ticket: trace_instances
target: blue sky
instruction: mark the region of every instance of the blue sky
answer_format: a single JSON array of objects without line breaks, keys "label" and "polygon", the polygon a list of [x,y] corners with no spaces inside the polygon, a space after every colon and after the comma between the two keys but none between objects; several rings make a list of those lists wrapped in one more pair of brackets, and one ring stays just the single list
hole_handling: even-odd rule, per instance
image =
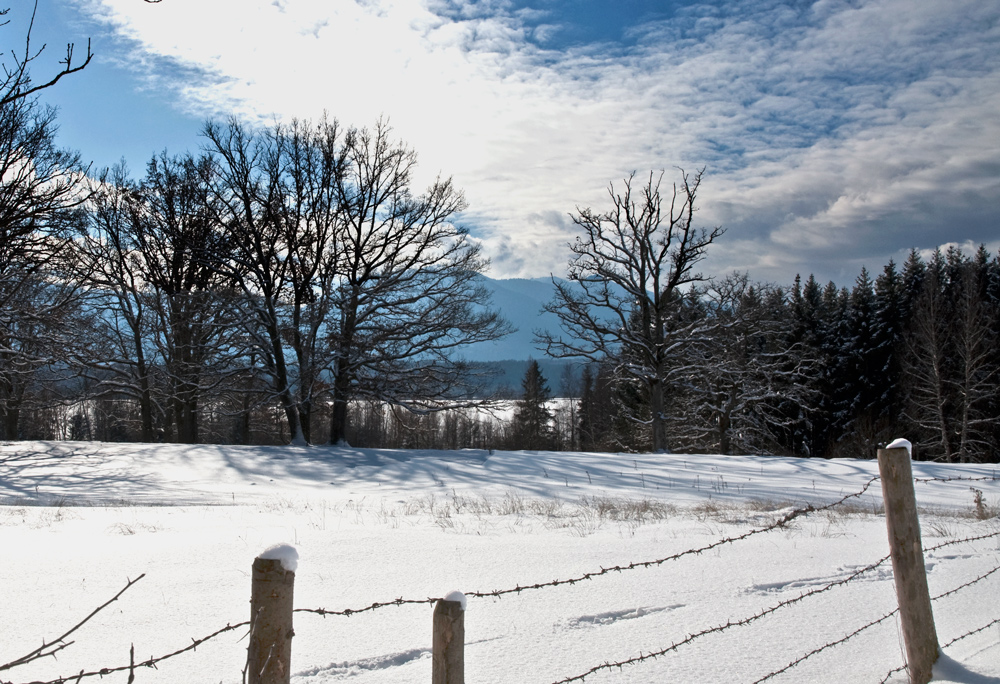
[{"label": "blue sky", "polygon": [[[92,65],[45,94],[44,100],[60,107],[61,141],[101,168],[123,157],[138,174],[153,151],[195,150],[204,120],[234,114],[250,122],[319,117],[324,110],[345,124],[370,126],[382,115],[420,155],[421,186],[439,173],[452,176],[471,204],[461,219],[483,243],[495,277],[563,275],[574,228],[567,215],[577,206],[606,207],[608,185],[634,171],[666,170],[666,180],[676,178],[676,168],[708,167],[699,204],[701,222],[727,228],[703,267],[713,274],[746,269],[753,278],[787,285],[800,272],[848,286],[864,265],[876,272],[891,258],[901,261],[912,246],[925,251],[943,244],[1000,247],[1000,3],[978,0],[820,0],[812,3],[753,0],[714,3],[589,0],[161,0],[40,0],[35,39],[50,46],[35,68],[38,79],[62,56],[65,42],[92,40],[96,57]],[[12,46],[29,0],[14,0],[2,48]]]}]

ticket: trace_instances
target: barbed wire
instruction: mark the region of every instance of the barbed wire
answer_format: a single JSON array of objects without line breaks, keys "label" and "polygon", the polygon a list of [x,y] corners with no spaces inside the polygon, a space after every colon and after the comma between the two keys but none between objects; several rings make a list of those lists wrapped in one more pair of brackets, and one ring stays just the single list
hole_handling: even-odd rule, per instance
[{"label": "barbed wire", "polygon": [[[193,639],[191,644],[161,656],[155,657],[151,656],[147,660],[136,663],[134,661],[134,644],[129,665],[125,665],[88,671],[82,671],[77,674],[45,681],[34,681],[26,684],[65,684],[96,676],[101,677],[120,672],[128,671],[132,673],[137,668],[150,668],[157,669],[157,664],[190,651],[194,651],[200,645],[224,633],[249,626],[251,621],[245,621],[240,623],[230,624],[200,639]],[[0,684],[14,684],[11,682],[0,682]]]},{"label": "barbed wire", "polygon": [[[801,594],[797,597],[779,603],[747,618],[704,630],[659,651],[644,654],[620,661],[603,663],[580,675],[558,681],[554,684],[563,684],[574,681],[581,681],[588,676],[602,670],[630,665],[659,657],[707,634],[717,633],[734,626],[743,626],[783,608],[834,588],[848,583],[886,563],[892,557],[888,555],[856,571],[847,577]],[[786,671],[807,659],[827,649],[845,642],[866,630],[883,622],[898,613],[898,608],[878,618],[836,641],[826,644],[807,653],[779,669],[754,682],[758,684]],[[1000,570],[1000,566],[997,567],[962,585],[932,598],[932,601],[946,597],[987,578]],[[956,544],[967,543],[993,537],[1000,536],[1000,531],[945,542],[928,549],[933,550]]]},{"label": "barbed wire", "polygon": [[932,602],[944,598],[981,581],[1000,570],[1000,564],[998,566],[974,579],[967,582],[955,588],[937,596],[931,598]]},{"label": "barbed wire", "polygon": [[[771,524],[733,537],[725,537],[707,545],[655,560],[637,562],[605,568],[576,577],[499,590],[467,592],[466,596],[478,598],[499,598],[505,595],[531,590],[574,584],[615,572],[656,566],[691,555],[698,555],[727,544],[731,544],[777,529],[783,528],[799,517],[834,508],[853,498],[861,497],[879,477],[872,477],[858,492],[846,495],[832,503],[817,507],[810,504],[787,513]],[[34,682],[31,684],[62,684],[94,676],[102,676],[127,670],[131,673],[138,667],[155,667],[158,663],[195,649],[200,645],[222,634],[249,625],[249,620],[234,624],[230,624],[200,639],[192,639],[192,643],[173,652],[137,663],[110,668],[103,668],[89,672],[83,671],[70,677],[62,677],[46,682]],[[367,606],[355,609],[329,610],[324,608],[306,609],[294,609],[295,612],[316,614],[322,616],[350,616],[391,606],[395,606],[436,603],[440,598],[408,599],[400,597],[393,600],[373,603]],[[57,644],[118,597],[143,576],[128,583],[123,590],[64,635],[49,645]],[[26,661],[21,658],[4,667],[0,666],[0,671],[11,668]],[[67,643],[55,650],[60,650],[71,644]]]},{"label": "barbed wire", "polygon": [[394,600],[382,602],[375,602],[368,606],[362,608],[356,609],[329,610],[322,608],[309,609],[303,608],[294,609],[293,612],[310,613],[317,614],[323,617],[330,616],[345,616],[349,617],[353,615],[375,610],[386,607],[407,605],[436,603],[441,598],[411,599],[405,599],[401,597]]},{"label": "barbed wire", "polygon": [[[832,503],[820,506],[809,504],[788,512],[771,524],[730,537],[724,537],[704,546],[690,549],[658,559],[608,567],[574,577],[498,590],[467,592],[466,596],[478,598],[496,598],[525,591],[575,584],[611,573],[656,566],[691,555],[698,555],[717,548],[785,527],[797,518],[835,508],[854,498],[862,497],[880,476],[875,476],[866,482],[861,490],[844,496]],[[754,622],[781,609],[850,582],[885,563],[890,557],[886,556],[844,578],[778,603],[748,617],[699,631],[659,651],[647,653],[616,662],[605,662],[582,674],[560,680],[556,684],[579,681],[599,671],[633,664],[662,656],[704,636]],[[250,620],[226,626],[198,639],[193,639],[191,644],[161,656],[134,663],[134,646],[129,665],[100,669],[32,684],[65,684],[95,676],[103,676],[129,670],[131,680],[136,668],[153,667],[166,660],[194,650],[200,645],[222,634],[251,625]],[[128,582],[125,588],[62,636],[23,657],[0,666],[0,672],[35,659],[52,655],[74,643],[63,641],[145,575]],[[338,610],[298,608],[293,611],[328,616],[350,616],[386,607],[436,603],[441,598],[410,599],[401,598],[375,603],[362,607]],[[778,670],[757,681],[766,681],[816,654],[850,639],[896,614],[898,609],[861,627],[842,638],[813,650]],[[957,544],[973,542],[1000,536],[1000,531],[948,541],[924,550],[931,551]],[[933,599],[938,599],[955,593],[999,571],[999,566],[986,573]],[[997,477],[957,478],[927,478],[916,481],[993,480]],[[957,638],[948,644],[988,628],[1000,620],[994,621]],[[884,681],[905,667],[889,672]]]},{"label": "barbed wire", "polygon": [[[881,623],[897,614],[900,610],[897,608],[889,613],[859,628],[842,638],[819,647],[803,655],[782,668],[772,672],[760,679],[756,680],[753,684],[758,684],[786,671],[813,656],[827,649],[841,644],[845,642],[864,631]],[[991,570],[957,587],[931,598],[931,601],[936,601],[958,592],[989,577],[1000,570],[1000,564]],[[893,670],[886,676],[888,677],[901,670]]]},{"label": "barbed wire", "polygon": [[885,676],[880,680],[879,684],[886,684],[893,675],[897,673],[901,672],[907,669],[907,665],[905,664],[887,672]]},{"label": "barbed wire", "polygon": [[99,606],[84,618],[60,636],[47,643],[43,641],[43,645],[24,655],[0,666],[0,672],[9,670],[36,660],[51,656],[73,644],[73,641],[68,642],[64,640],[88,622],[96,615],[116,600],[136,583],[145,577],[145,572],[134,579],[128,580],[124,588],[107,601]]},{"label": "barbed wire", "polygon": [[872,627],[877,625],[894,616],[899,612],[898,607],[892,611],[858,628],[852,632],[837,640],[826,644],[817,648],[792,661],[782,668],[774,671],[755,681],[753,684],[758,684],[785,672],[809,658],[823,651],[843,643]]},{"label": "barbed wire", "polygon": [[[983,631],[995,625],[1000,624],[1000,618],[997,618],[982,626],[969,631],[938,647],[942,650],[961,640]],[[906,664],[888,671],[879,684],[886,684],[891,677],[895,674],[903,671],[907,668]]]},{"label": "barbed wire", "polygon": [[[630,562],[629,564],[606,567],[574,577],[489,591],[477,591],[465,592],[466,597],[481,598],[498,598],[511,594],[518,594],[524,591],[575,584],[613,573],[657,566],[691,555],[698,555],[722,546],[738,542],[760,534],[784,527],[797,518],[837,507],[851,499],[863,496],[871,486],[880,477],[876,476],[867,481],[860,491],[845,496],[832,503],[817,507],[810,504],[787,513],[768,526],[753,529],[740,535],[722,538],[699,548],[690,549],[655,560]],[[393,600],[378,602],[356,609],[328,610],[324,608],[310,609],[295,609],[295,612],[311,613],[321,615],[349,616],[386,607],[416,604],[427,604],[437,602],[440,598],[406,599],[401,597]]]},{"label": "barbed wire", "polygon": [[972,630],[951,640],[942,646],[941,648],[946,648],[959,641],[980,632],[984,631],[992,626],[1000,623],[1000,618],[996,618],[990,622],[978,628]]},{"label": "barbed wire", "polygon": [[986,539],[1000,536],[1000,530],[993,532],[955,540],[950,540],[924,549],[925,553],[938,550],[949,546],[964,543],[969,543]]},{"label": "barbed wire", "polygon": [[962,476],[958,476],[942,478],[941,477],[925,478],[914,478],[915,482],[923,483],[940,482],[965,481],[996,481],[1000,479],[996,474],[989,476],[970,477]]},{"label": "barbed wire", "polygon": [[467,592],[467,596],[479,598],[499,598],[504,595],[526,591],[577,583],[612,573],[657,566],[691,555],[698,555],[725,545],[735,543],[765,533],[786,527],[792,521],[803,516],[832,509],[845,503],[852,498],[858,498],[864,495],[874,482],[881,478],[876,476],[867,481],[860,491],[846,495],[832,503],[817,507],[810,504],[789,512],[768,526],[753,529],[745,533],[731,537],[725,537],[702,547],[690,549],[655,560],[635,562],[604,568],[572,578],[516,587],[509,589],[484,592]]},{"label": "barbed wire", "polygon": [[799,596],[781,601],[774,605],[737,621],[728,621],[724,624],[702,630],[690,635],[684,639],[664,649],[613,663],[607,662],[594,667],[582,674],[560,680],[553,684],[563,684],[575,681],[583,681],[586,677],[599,671],[632,664],[659,657],[708,634],[718,633],[730,628],[749,624],[789,606],[848,583],[886,563],[891,557],[888,555],[856,571],[845,578],[831,582],[819,588],[803,592]]}]

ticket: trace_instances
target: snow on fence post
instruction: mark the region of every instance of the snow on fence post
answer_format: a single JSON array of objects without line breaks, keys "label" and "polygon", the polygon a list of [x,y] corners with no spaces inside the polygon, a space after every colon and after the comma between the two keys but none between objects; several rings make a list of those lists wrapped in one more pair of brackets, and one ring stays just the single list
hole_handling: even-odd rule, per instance
[{"label": "snow on fence post", "polygon": [[432,684],[464,684],[464,647],[465,635],[464,618],[466,603],[466,597],[459,592],[451,592],[447,597],[436,602],[433,617],[432,662]]},{"label": "snow on fence post", "polygon": [[911,465],[910,444],[904,440],[897,440],[884,449],[879,449],[878,456],[890,550],[900,616],[907,658],[910,684],[927,684],[931,678],[933,665],[938,657],[939,649],[927,582]]},{"label": "snow on fence post", "polygon": [[251,609],[251,623],[247,661],[246,681],[250,684],[290,684],[291,641],[294,634],[292,626],[294,580],[298,557],[296,550],[289,545],[280,544],[268,548],[255,559],[252,566]]}]

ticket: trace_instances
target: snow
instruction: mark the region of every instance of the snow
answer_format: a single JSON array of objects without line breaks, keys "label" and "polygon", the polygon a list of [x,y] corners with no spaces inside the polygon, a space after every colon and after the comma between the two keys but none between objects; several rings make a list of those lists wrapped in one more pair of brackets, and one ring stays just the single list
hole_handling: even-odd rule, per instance
[{"label": "snow", "polygon": [[294,546],[284,543],[271,545],[256,557],[267,560],[278,560],[286,572],[294,572],[296,571],[299,558],[299,554]]},{"label": "snow", "polygon": [[445,601],[453,602],[457,602],[461,604],[461,610],[465,611],[467,607],[467,598],[464,593],[457,591],[450,591],[444,598]]},{"label": "snow", "polygon": [[887,449],[901,448],[905,448],[912,458],[912,444],[907,440],[902,438],[898,438],[886,446]]},{"label": "snow", "polygon": [[[0,624],[17,625],[0,639],[1,664],[55,639],[141,574],[143,578],[71,636],[72,644],[53,657],[3,672],[4,682],[41,681],[128,663],[132,643],[138,660],[175,651],[225,626],[249,620],[250,569],[256,553],[282,539],[310,559],[295,575],[296,608],[358,611],[383,602],[391,605],[342,617],[295,613],[293,684],[425,682],[430,674],[431,614],[442,587],[461,587],[473,613],[466,624],[466,668],[471,681],[552,683],[595,667],[663,649],[696,633],[739,620],[851,576],[889,553],[875,460],[820,460],[749,456],[375,450],[344,447],[258,447],[24,442],[0,444],[0,574]],[[586,682],[754,681],[884,615],[897,607],[889,562],[870,571],[753,621],[693,640],[658,658],[588,676]],[[1000,506],[1000,482],[993,465],[948,465],[913,461],[930,591],[936,597],[990,572],[1000,561],[999,538],[942,545],[1000,531],[1000,519],[977,519],[971,487],[981,491],[990,512]],[[772,678],[773,682],[879,681],[902,661],[899,623],[892,617]],[[245,659],[245,630],[239,628],[136,674],[141,683],[185,681],[239,682]],[[934,602],[934,617],[942,644],[996,619],[1000,571]],[[1000,679],[1000,627],[994,626],[946,647],[934,681],[969,684]],[[805,506],[831,503],[868,487],[843,510],[801,515],[783,528],[721,545]],[[589,575],[591,579],[537,589],[525,587]],[[629,569],[628,564],[673,557],[677,559]],[[476,595],[521,587],[499,598]],[[903,671],[888,681],[906,682]],[[392,605],[399,597],[417,603]]]}]

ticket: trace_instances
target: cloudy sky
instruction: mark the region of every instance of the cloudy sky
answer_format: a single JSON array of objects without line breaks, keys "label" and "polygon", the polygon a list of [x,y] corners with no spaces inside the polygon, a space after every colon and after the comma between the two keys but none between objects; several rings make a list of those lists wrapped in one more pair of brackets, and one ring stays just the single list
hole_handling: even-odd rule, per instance
[{"label": "cloudy sky", "polygon": [[[37,80],[55,65],[66,42],[91,40],[97,57],[89,68],[46,93],[45,100],[60,107],[61,141],[101,168],[124,157],[138,174],[153,151],[197,150],[204,120],[233,113],[251,122],[318,117],[325,111],[345,124],[370,126],[382,115],[419,155],[422,187],[440,172],[465,190],[470,207],[461,217],[491,257],[493,277],[532,277],[564,274],[574,228],[568,214],[578,207],[605,208],[608,184],[629,174],[665,170],[670,181],[683,169],[707,168],[699,204],[702,224],[727,228],[703,268],[713,274],[746,269],[754,279],[787,284],[800,272],[849,286],[863,265],[876,272],[891,258],[901,261],[911,247],[924,250],[946,243],[1000,249],[1000,3],[980,0],[820,0],[812,3],[745,0],[707,3],[637,0],[201,0],[40,0],[34,41],[50,45],[35,67]],[[29,0],[15,0],[1,50],[11,45]]]}]

